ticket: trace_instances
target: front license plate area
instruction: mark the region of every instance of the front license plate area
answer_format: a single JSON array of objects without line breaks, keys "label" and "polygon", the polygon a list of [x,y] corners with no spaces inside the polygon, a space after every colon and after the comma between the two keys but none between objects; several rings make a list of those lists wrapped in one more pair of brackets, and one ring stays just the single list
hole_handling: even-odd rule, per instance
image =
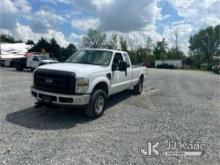
[{"label": "front license plate area", "polygon": [[42,98],[43,102],[47,103],[51,103],[53,99],[51,98],[53,97],[43,95]]}]

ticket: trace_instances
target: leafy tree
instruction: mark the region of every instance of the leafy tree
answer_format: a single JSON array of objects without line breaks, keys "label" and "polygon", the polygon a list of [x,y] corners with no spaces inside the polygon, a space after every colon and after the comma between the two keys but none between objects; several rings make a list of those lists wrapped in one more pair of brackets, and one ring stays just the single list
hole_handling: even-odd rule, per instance
[{"label": "leafy tree", "polygon": [[77,49],[75,45],[71,43],[71,44],[68,45],[66,49],[68,54],[71,55],[76,52]]},{"label": "leafy tree", "polygon": [[26,44],[29,45],[35,45],[35,43],[31,40],[27,40]]},{"label": "leafy tree", "polygon": [[167,43],[166,43],[164,38],[163,37],[162,41],[158,41],[155,47],[154,48],[153,53],[155,57],[155,60],[163,60],[167,59]]},{"label": "leafy tree", "polygon": [[20,43],[23,41],[21,40],[14,40],[16,39],[12,36],[7,34],[0,34],[0,42],[14,43]]},{"label": "leafy tree", "polygon": [[59,45],[58,45],[56,40],[53,38],[50,40],[50,44],[49,47],[48,52],[53,54],[53,57],[57,58],[55,59],[61,60],[61,49]]},{"label": "leafy tree", "polygon": [[38,52],[42,52],[42,50],[44,50],[48,53],[51,53],[53,57],[59,60],[60,61],[64,61],[69,57],[77,50],[75,45],[74,44],[70,44],[65,48],[61,47],[53,37],[50,41],[49,43],[46,39],[42,38],[29,50],[31,51]]},{"label": "leafy tree", "polygon": [[70,44],[65,48],[61,48],[61,51],[62,57],[61,61],[65,61],[67,59],[73,54],[75,53],[77,49],[75,45],[71,43],[72,44]]},{"label": "leafy tree", "polygon": [[193,56],[196,56],[198,59],[199,65],[202,63],[209,63],[210,65],[213,56],[219,55],[218,53],[220,45],[220,25],[218,25],[214,27],[212,26],[208,27],[205,29],[200,30],[199,32],[192,36],[191,36],[189,41],[190,45],[189,47],[191,52],[192,52]]},{"label": "leafy tree", "polygon": [[46,39],[42,38],[29,50],[32,51],[36,52],[40,52],[44,49],[46,52],[49,52],[50,48],[50,44]]},{"label": "leafy tree", "polygon": [[106,34],[102,32],[97,30],[90,29],[87,31],[87,35],[83,37],[82,41],[82,45],[85,47],[94,48],[103,48],[105,44],[107,37],[107,35]]},{"label": "leafy tree", "polygon": [[178,49],[180,48],[173,48],[169,49],[166,56],[167,56],[167,59],[172,59],[177,60],[180,59],[178,60],[183,59],[185,58],[185,56],[183,52]]}]

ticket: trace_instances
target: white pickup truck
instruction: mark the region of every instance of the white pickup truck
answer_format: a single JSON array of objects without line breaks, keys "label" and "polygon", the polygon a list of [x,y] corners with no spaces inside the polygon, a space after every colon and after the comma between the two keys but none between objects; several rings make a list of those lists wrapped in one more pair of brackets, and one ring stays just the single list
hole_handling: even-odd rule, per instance
[{"label": "white pickup truck", "polygon": [[127,52],[115,50],[101,49],[83,49],[85,50],[80,50],[73,54],[66,62],[40,66],[34,72],[34,80],[33,85],[31,88],[31,94],[37,99],[39,104],[53,104],[65,106],[65,105],[80,106],[85,106],[84,110],[86,115],[90,117],[96,118],[103,115],[106,103],[108,97],[127,89],[133,89],[135,94],[141,94],[143,88],[143,84],[146,74],[146,68],[139,66],[132,66]]}]

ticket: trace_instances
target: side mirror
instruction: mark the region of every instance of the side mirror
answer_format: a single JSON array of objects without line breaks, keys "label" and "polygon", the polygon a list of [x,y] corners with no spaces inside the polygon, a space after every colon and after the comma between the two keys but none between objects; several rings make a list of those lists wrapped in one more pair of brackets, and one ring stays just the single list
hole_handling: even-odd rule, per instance
[{"label": "side mirror", "polygon": [[127,63],[124,61],[120,61],[119,66],[119,70],[121,71],[125,71],[126,73],[127,69]]}]

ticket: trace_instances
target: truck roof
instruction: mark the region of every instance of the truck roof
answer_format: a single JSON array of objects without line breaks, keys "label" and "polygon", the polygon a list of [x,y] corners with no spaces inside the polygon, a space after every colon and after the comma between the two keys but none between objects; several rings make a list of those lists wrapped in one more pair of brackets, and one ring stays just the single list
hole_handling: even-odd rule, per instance
[{"label": "truck roof", "polygon": [[123,53],[127,53],[127,52],[119,50],[110,49],[98,48],[86,48],[84,49],[80,49],[83,50],[91,50],[104,51],[118,52]]}]

